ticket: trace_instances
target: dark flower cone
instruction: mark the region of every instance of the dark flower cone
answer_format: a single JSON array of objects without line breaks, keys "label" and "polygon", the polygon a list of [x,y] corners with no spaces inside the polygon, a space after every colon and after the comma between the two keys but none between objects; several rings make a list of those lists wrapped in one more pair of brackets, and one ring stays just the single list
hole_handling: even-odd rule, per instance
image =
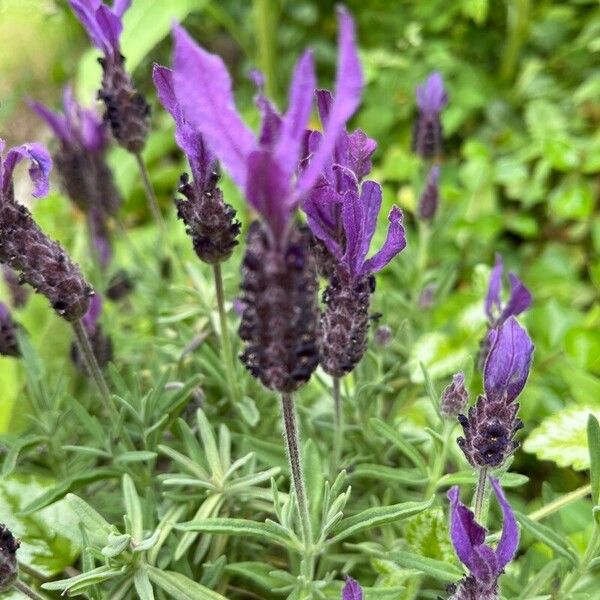
[{"label": "dark flower cone", "polygon": [[507,403],[503,400],[491,401],[485,396],[479,396],[476,405],[470,408],[467,416],[460,414],[458,419],[463,429],[464,437],[459,437],[457,441],[469,463],[474,467],[498,467],[515,451],[519,444],[513,437],[516,432],[523,427],[522,421],[516,417],[520,404],[513,402]]},{"label": "dark flower cone", "polygon": [[319,239],[314,236],[311,236],[311,248],[314,256],[318,274],[328,279],[334,274],[337,265],[339,261],[331,254],[324,243]]},{"label": "dark flower cone", "polygon": [[12,269],[6,265],[2,265],[2,271],[5,284],[10,294],[13,307],[18,308],[22,307],[26,304],[29,294],[28,289],[21,284],[18,277]]},{"label": "dark flower cone", "polygon": [[296,390],[309,380],[319,361],[317,336],[318,322],[317,281],[314,260],[309,244],[309,232],[305,229],[293,226],[284,249],[270,247],[267,231],[261,223],[253,223],[248,231],[247,249],[242,268],[243,314],[238,334],[247,345],[240,358],[252,375],[270,389],[288,393]]},{"label": "dark flower cone", "polygon": [[105,292],[106,297],[113,301],[118,301],[124,298],[132,292],[134,288],[134,282],[130,276],[125,270],[121,269],[114,274],[109,281],[108,286]]},{"label": "dark flower cone", "polygon": [[439,114],[431,115],[419,114],[414,124],[412,148],[415,153],[425,159],[430,159],[440,155],[442,152],[442,146],[443,132]]},{"label": "dark flower cone", "polygon": [[136,90],[129,75],[124,68],[124,56],[99,58],[103,71],[102,87],[99,93],[99,97],[104,103],[106,107],[105,119],[110,126],[114,137],[119,144],[131,153],[136,154],[140,153],[144,148],[148,134],[148,122],[150,114],[150,107],[143,95]]},{"label": "dark flower cone", "polygon": [[375,286],[374,276],[365,276],[354,282],[343,273],[338,271],[331,279],[323,295],[325,309],[321,315],[320,335],[321,347],[321,365],[326,372],[335,377],[341,377],[351,371],[361,359],[366,349],[369,324],[369,316],[370,298]]},{"label": "dark flower cone", "polygon": [[11,587],[18,576],[18,563],[16,553],[20,546],[20,542],[13,535],[10,531],[4,524],[0,524],[0,592],[7,590]]},{"label": "dark flower cone", "polygon": [[451,586],[453,594],[449,600],[498,600],[498,587],[496,581],[488,582],[481,582],[471,575],[463,578],[457,586]]},{"label": "dark flower cone", "polygon": [[20,357],[20,353],[17,341],[17,327],[9,314],[0,314],[0,355],[16,357]]},{"label": "dark flower cone", "polygon": [[209,264],[221,263],[229,258],[238,242],[237,238],[240,232],[240,222],[235,218],[236,212],[233,207],[224,202],[222,191],[216,185],[219,175],[215,172],[209,178],[209,182],[202,190],[189,180],[187,174],[182,175],[178,190],[187,200],[176,200],[177,213],[179,218],[185,223],[187,233],[192,239],[195,252],[200,259]]},{"label": "dark flower cone", "polygon": [[86,313],[93,290],[84,278],[76,264],[72,262],[60,245],[46,236],[34,221],[28,209],[8,197],[0,203],[0,262],[4,263],[20,274],[20,280],[29,284],[38,292],[46,296],[54,310],[67,321],[76,321]]},{"label": "dark flower cone", "polygon": [[[98,325],[93,332],[88,332],[89,341],[98,364],[101,369],[107,366],[112,359],[113,355],[113,349],[111,337],[104,334],[102,328]],[[75,342],[71,346],[70,353],[71,359],[77,370],[84,376],[89,377],[90,375],[88,371],[86,363],[81,356],[79,348]]]},{"label": "dark flower cone", "polygon": [[83,213],[88,213],[92,206],[101,211],[107,216],[116,214],[121,204],[121,198],[115,186],[112,174],[103,154],[86,152],[80,148],[63,146],[59,152],[53,157],[64,191]]}]

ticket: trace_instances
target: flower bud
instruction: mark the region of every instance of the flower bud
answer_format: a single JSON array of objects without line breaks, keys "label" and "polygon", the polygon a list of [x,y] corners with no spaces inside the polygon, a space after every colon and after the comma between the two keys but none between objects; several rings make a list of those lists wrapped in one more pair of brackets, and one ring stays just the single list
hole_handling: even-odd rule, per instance
[{"label": "flower bud", "polygon": [[442,394],[440,406],[441,413],[447,418],[452,419],[457,417],[459,413],[463,412],[468,403],[469,397],[468,392],[465,388],[464,383],[464,374],[460,372],[453,376],[453,381],[444,390]]}]

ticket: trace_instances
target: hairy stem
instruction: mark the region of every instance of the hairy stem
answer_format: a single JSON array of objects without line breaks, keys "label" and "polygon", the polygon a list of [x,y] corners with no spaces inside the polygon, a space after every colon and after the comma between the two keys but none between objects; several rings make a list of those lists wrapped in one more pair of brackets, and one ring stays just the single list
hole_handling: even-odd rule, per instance
[{"label": "hairy stem", "polygon": [[237,383],[233,359],[231,343],[229,336],[227,319],[225,307],[225,300],[221,265],[218,263],[213,265],[213,271],[217,300],[220,323],[222,351],[228,383],[233,400],[237,399]]},{"label": "hairy stem", "polygon": [[334,411],[335,419],[333,463],[333,475],[335,476],[340,466],[342,455],[344,431],[344,423],[342,405],[340,386],[341,381],[339,377],[333,377],[333,391]]},{"label": "hairy stem", "polygon": [[144,188],[150,207],[154,219],[162,235],[166,234],[165,224],[161,214],[155,192],[150,180],[146,165],[140,153],[136,153],[135,156],[143,183]]},{"label": "hairy stem", "polygon": [[27,585],[18,579],[13,585],[13,587],[29,598],[36,600],[46,600],[43,596],[39,594]]},{"label": "hairy stem", "polygon": [[72,324],[78,346],[83,360],[99,391],[106,408],[110,411],[111,402],[110,397],[110,392],[98,363],[96,359],[86,331],[80,319],[72,323]]},{"label": "hairy stem", "polygon": [[282,393],[282,415],[287,447],[287,452],[290,469],[297,502],[304,545],[307,550],[312,546],[312,530],[305,490],[304,478],[302,471],[298,428],[296,414],[293,397],[291,393]]},{"label": "hairy stem", "polygon": [[474,498],[474,513],[476,522],[484,526],[486,525],[481,522],[486,491],[488,467],[482,467],[479,472],[478,480]]}]

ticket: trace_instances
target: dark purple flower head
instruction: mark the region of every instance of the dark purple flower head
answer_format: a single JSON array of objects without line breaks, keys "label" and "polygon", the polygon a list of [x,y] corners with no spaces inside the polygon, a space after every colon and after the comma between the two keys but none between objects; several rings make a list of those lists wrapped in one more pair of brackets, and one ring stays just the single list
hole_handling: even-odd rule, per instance
[{"label": "dark purple flower head", "polygon": [[445,388],[442,394],[440,406],[441,413],[448,418],[454,418],[463,411],[468,403],[469,395],[464,385],[464,373],[460,372],[454,375],[451,383]]},{"label": "dark purple flower head", "polygon": [[359,583],[355,580],[350,577],[347,577],[345,586],[342,591],[342,600],[363,600],[363,591]]},{"label": "dark purple flower head", "polygon": [[111,9],[101,0],[68,0],[78,19],[85,28],[93,44],[107,55],[118,56],[120,52],[120,37],[123,28],[122,17],[131,4],[131,0],[114,0]]},{"label": "dark purple flower head", "polygon": [[512,560],[517,550],[519,542],[519,530],[516,519],[510,505],[506,499],[498,480],[490,476],[489,479],[503,514],[503,526],[500,541],[495,549],[485,544],[486,530],[476,522],[473,512],[460,502],[460,492],[458,486],[451,488],[447,494],[450,501],[450,531],[451,539],[459,559],[470,571],[472,578],[483,587],[496,586],[499,577],[508,563]]},{"label": "dark purple flower head", "polygon": [[74,99],[72,88],[68,85],[63,92],[63,103],[64,113],[55,112],[43,104],[35,101],[30,101],[29,106],[48,124],[64,146],[75,148],[80,147],[92,153],[102,152],[106,148],[107,140],[106,131],[102,120],[94,110],[85,108]]},{"label": "dark purple flower head", "polygon": [[448,100],[447,94],[445,90],[443,78],[439,72],[432,72],[423,84],[416,87],[416,95],[417,105],[420,112],[427,115],[439,114],[447,104]]},{"label": "dark purple flower head", "polygon": [[298,174],[297,169],[310,115],[316,83],[312,51],[305,52],[297,63],[292,79],[287,112],[280,116],[261,93],[258,99],[262,114],[262,126],[258,138],[243,122],[235,107],[230,76],[221,59],[198,46],[182,27],[175,26],[174,77],[175,94],[187,122],[200,132],[252,206],[259,212],[267,224],[274,241],[279,244],[285,237],[293,212],[318,179],[334,148],[340,132],[358,105],[363,84],[363,80],[355,43],[354,23],[348,12],[340,8],[339,53],[335,100],[331,108],[324,136],[306,168]]},{"label": "dark purple flower head", "polygon": [[8,308],[4,303],[0,301],[0,355],[11,356],[15,357],[20,355],[20,352],[17,340],[17,328],[13,320],[10,312]]},{"label": "dark purple flower head", "polygon": [[430,170],[428,175],[425,187],[420,197],[417,212],[419,218],[428,221],[433,219],[437,211],[439,203],[439,185],[440,169],[439,165],[434,165]]},{"label": "dark purple flower head", "polygon": [[502,258],[500,254],[496,254],[496,261],[490,277],[489,285],[485,303],[485,310],[491,327],[496,327],[502,324],[511,316],[516,316],[520,314],[528,308],[532,301],[532,295],[526,286],[523,283],[514,273],[510,272],[508,276],[510,284],[510,295],[507,303],[503,305],[500,298],[502,287],[502,279],[504,267]]},{"label": "dark purple flower head", "polygon": [[176,140],[178,145],[185,154],[189,162],[194,183],[199,190],[204,190],[210,179],[216,167],[216,158],[210,151],[202,135],[189,124],[184,117],[182,109],[175,95],[173,76],[173,71],[166,67],[155,64],[153,70],[153,78],[160,102],[171,115],[176,125]]},{"label": "dark purple flower head", "polygon": [[52,160],[47,150],[40,143],[29,143],[10,148],[4,157],[3,153],[5,146],[4,140],[0,139],[0,202],[4,201],[12,196],[13,183],[13,171],[17,164],[23,160],[30,160],[29,175],[35,187],[32,195],[37,198],[43,197],[47,195],[49,190],[49,176],[52,169]]},{"label": "dark purple flower head", "polygon": [[524,425],[517,417],[519,406],[515,401],[525,385],[530,369],[534,346],[526,331],[521,327],[515,318],[511,317],[496,329],[490,331],[488,338],[490,347],[484,369],[484,385],[485,395],[479,397],[475,406],[470,408],[467,416],[460,414],[458,419],[463,428],[464,436],[457,439],[458,443],[470,464],[475,467],[499,467],[518,446],[518,442],[513,439],[513,435]]}]

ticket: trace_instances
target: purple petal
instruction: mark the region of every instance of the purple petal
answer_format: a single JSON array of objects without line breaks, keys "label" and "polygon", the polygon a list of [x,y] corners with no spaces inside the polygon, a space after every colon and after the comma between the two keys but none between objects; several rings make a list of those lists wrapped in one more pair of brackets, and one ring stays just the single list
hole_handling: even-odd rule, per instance
[{"label": "purple petal", "polygon": [[382,191],[380,185],[372,181],[367,181],[362,185],[360,197],[360,203],[362,214],[362,220],[359,244],[356,260],[356,265],[357,273],[361,271],[367,255],[369,251],[370,245],[376,229],[377,220],[382,202]]},{"label": "purple petal", "polygon": [[249,155],[247,162],[247,183],[245,191],[247,199],[262,216],[277,239],[285,229],[291,215],[291,211],[284,201],[289,195],[289,175],[282,171],[279,163],[273,160],[273,154],[267,150],[256,150]]},{"label": "purple petal", "polygon": [[476,522],[473,512],[460,502],[460,492],[458,486],[454,486],[448,491],[447,496],[450,501],[450,534],[453,545],[460,560],[464,564],[472,571],[473,565],[473,552],[475,548],[484,544],[485,540],[486,530]]},{"label": "purple petal", "polygon": [[283,171],[291,176],[297,168],[301,146],[311,113],[313,96],[316,85],[316,79],[314,69],[314,59],[311,51],[306,51],[299,60],[295,68],[290,87],[289,108],[282,118],[279,136],[275,150],[276,159]]},{"label": "purple petal", "polygon": [[381,249],[371,258],[364,263],[363,269],[363,273],[374,273],[379,271],[385,267],[390,261],[406,247],[405,231],[403,225],[403,213],[395,204],[388,215],[389,225],[387,237]]},{"label": "purple petal", "polygon": [[[258,91],[255,102],[261,113],[262,118],[261,127],[259,138],[259,146],[272,149],[280,135],[282,124],[282,118],[272,103],[264,94],[264,77],[260,71],[255,69],[251,71],[250,76]],[[305,141],[305,132],[304,135],[303,141]]]},{"label": "purple petal", "polygon": [[424,113],[429,115],[439,113],[444,108],[447,103],[447,95],[444,88],[443,78],[439,72],[435,72],[431,74],[423,85],[417,86],[416,93],[418,108]]},{"label": "purple petal", "polygon": [[527,380],[530,368],[534,346],[525,329],[520,326],[515,317],[511,317],[497,328],[490,331],[488,337],[488,341],[490,348],[484,367],[484,386],[487,397],[491,400],[503,399],[507,403],[511,402],[519,395]]},{"label": "purple petal", "polygon": [[531,292],[515,274],[511,272],[508,276],[511,288],[509,300],[507,304],[504,308],[498,320],[498,324],[502,323],[511,316],[517,316],[527,309],[531,305],[532,299]]},{"label": "purple petal", "polygon": [[498,562],[495,552],[488,546],[483,544],[474,547],[469,560],[469,569],[478,581],[486,583],[496,581],[501,570],[498,567]]},{"label": "purple petal", "polygon": [[102,28],[101,28],[96,19],[96,11],[100,6],[100,0],[96,2],[88,0],[69,0],[69,3],[78,19],[86,30],[92,42],[97,48],[106,52],[110,52],[111,48]]},{"label": "purple petal", "polygon": [[511,507],[506,498],[498,480],[490,475],[489,479],[503,514],[503,526],[501,538],[496,549],[496,556],[499,572],[503,570],[508,563],[512,560],[517,550],[519,543],[519,528],[514,514]]},{"label": "purple petal", "polygon": [[47,195],[49,190],[49,175],[52,169],[52,160],[47,150],[40,143],[31,143],[11,148],[8,152],[3,166],[2,181],[2,193],[6,194],[12,182],[12,176],[15,166],[24,159],[28,159],[32,162],[29,168],[29,175],[34,185],[34,191],[32,195],[37,198],[43,197]]},{"label": "purple petal", "polygon": [[119,50],[119,39],[123,29],[121,18],[115,14],[105,5],[101,5],[96,12],[96,21],[109,45],[109,50],[117,53]]},{"label": "purple petal", "polygon": [[329,116],[333,103],[333,95],[329,90],[325,89],[320,89],[315,92],[316,98],[317,108],[321,124],[325,127],[328,121]]},{"label": "purple petal", "polygon": [[106,129],[103,123],[98,117],[95,111],[80,107],[79,114],[79,121],[81,141],[84,147],[91,152],[100,152],[105,149],[107,142]]},{"label": "purple petal", "polygon": [[52,110],[43,104],[36,101],[28,101],[29,107],[49,125],[57,137],[62,141],[68,143],[72,139],[64,116]]},{"label": "purple petal", "polygon": [[332,255],[341,260],[343,254],[336,233],[336,227],[339,216],[341,201],[339,195],[335,189],[328,185],[318,187],[314,187],[310,195],[305,201],[302,207],[307,217],[307,223],[313,234],[324,243]]},{"label": "purple petal", "polygon": [[119,17],[122,17],[124,13],[128,10],[131,5],[132,0],[114,0],[112,11]]},{"label": "purple petal", "polygon": [[348,141],[348,165],[355,173],[360,182],[372,169],[371,157],[377,148],[377,142],[370,138],[368,138],[364,132],[360,130],[356,130],[347,137]]},{"label": "purple petal", "polygon": [[338,64],[334,100],[329,113],[321,144],[300,177],[297,186],[297,194],[302,197],[314,184],[322,170],[323,166],[329,161],[339,135],[344,128],[346,122],[355,111],[359,104],[363,85],[363,76],[356,45],[354,21],[347,10],[339,7],[338,12],[339,23]]},{"label": "purple petal", "polygon": [[490,277],[487,294],[485,302],[485,311],[489,321],[491,323],[495,322],[496,317],[495,315],[501,311],[501,303],[500,294],[502,286],[502,276],[504,267],[502,257],[498,252],[495,259],[495,265],[492,270]]},{"label": "purple petal", "polygon": [[341,213],[345,236],[345,251],[342,260],[348,268],[349,272],[352,277],[356,277],[360,275],[363,261],[359,257],[363,240],[364,220],[363,207],[357,190],[349,190],[344,194]]},{"label": "purple petal", "polygon": [[102,312],[102,300],[100,294],[95,293],[90,300],[89,306],[87,311],[81,320],[88,333],[93,333],[96,328],[98,320]]},{"label": "purple petal", "polygon": [[[174,80],[176,97],[182,109],[185,119],[205,137],[209,146],[221,161],[239,187],[245,189],[247,181],[247,163],[249,156],[257,146],[252,131],[244,124],[235,108],[231,80],[223,61],[217,56],[209,53],[197,45],[185,30],[180,26],[174,26],[175,43],[174,58]],[[252,186],[252,182],[247,183]]]},{"label": "purple petal", "polygon": [[181,119],[181,113],[175,93],[173,79],[173,70],[155,63],[153,66],[152,76],[159,100],[164,108],[168,111],[176,122]]},{"label": "purple petal", "polygon": [[342,591],[342,600],[363,600],[363,591],[359,583],[355,580],[349,577],[347,577],[345,586]]}]

